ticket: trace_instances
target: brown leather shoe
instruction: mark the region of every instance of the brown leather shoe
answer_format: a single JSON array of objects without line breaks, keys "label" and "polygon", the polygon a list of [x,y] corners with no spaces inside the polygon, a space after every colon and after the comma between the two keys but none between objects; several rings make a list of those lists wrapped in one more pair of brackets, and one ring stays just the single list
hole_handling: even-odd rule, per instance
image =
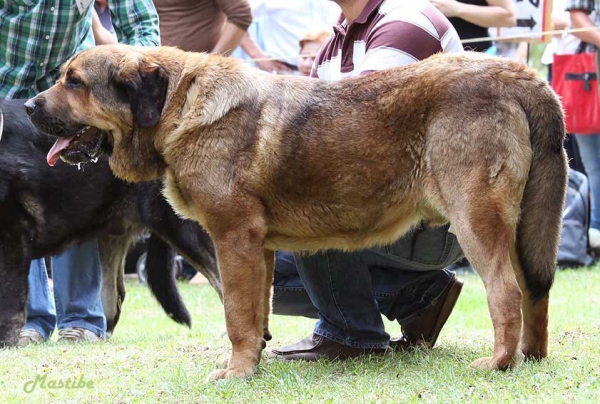
[{"label": "brown leather shoe", "polygon": [[299,342],[282,348],[272,350],[269,356],[277,359],[288,360],[297,360],[312,361],[320,359],[337,359],[341,360],[345,359],[358,357],[371,354],[374,355],[380,355],[385,353],[388,349],[375,349],[357,348],[344,345],[315,334],[313,334]]},{"label": "brown leather shoe", "polygon": [[401,327],[403,335],[402,337],[390,340],[390,347],[395,350],[404,350],[415,347],[433,348],[436,342],[440,332],[450,315],[461,292],[464,283],[454,275],[443,293],[432,307],[421,316],[408,324]]}]

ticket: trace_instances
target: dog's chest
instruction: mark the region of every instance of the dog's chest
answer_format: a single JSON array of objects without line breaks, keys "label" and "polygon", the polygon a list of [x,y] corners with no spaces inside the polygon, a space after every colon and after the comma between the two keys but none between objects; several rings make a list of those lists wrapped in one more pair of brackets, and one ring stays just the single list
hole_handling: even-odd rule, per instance
[{"label": "dog's chest", "polygon": [[199,214],[197,207],[195,207],[190,195],[186,192],[185,188],[181,187],[177,181],[176,178],[170,170],[167,170],[164,180],[163,194],[177,215],[183,218],[198,221],[201,225],[206,226],[203,219],[205,215]]}]

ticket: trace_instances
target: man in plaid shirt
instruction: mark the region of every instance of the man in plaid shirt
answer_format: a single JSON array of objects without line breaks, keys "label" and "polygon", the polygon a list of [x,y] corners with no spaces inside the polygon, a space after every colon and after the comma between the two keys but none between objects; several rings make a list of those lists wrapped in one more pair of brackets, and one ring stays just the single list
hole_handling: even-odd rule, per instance
[{"label": "man in plaid shirt", "polygon": [[[94,46],[95,42],[92,28],[93,0],[0,0],[0,97],[7,99],[29,98],[50,87],[58,77],[60,66],[75,53]],[[101,270],[97,243],[95,240],[72,248],[53,259],[53,273],[56,314],[50,298],[46,270],[43,260],[32,261],[29,276],[28,317],[19,339],[19,345],[48,340],[57,324],[60,338],[66,341],[99,341],[105,337],[106,323],[101,302]],[[158,16],[151,0],[107,0],[118,41],[133,45],[160,46]]]}]

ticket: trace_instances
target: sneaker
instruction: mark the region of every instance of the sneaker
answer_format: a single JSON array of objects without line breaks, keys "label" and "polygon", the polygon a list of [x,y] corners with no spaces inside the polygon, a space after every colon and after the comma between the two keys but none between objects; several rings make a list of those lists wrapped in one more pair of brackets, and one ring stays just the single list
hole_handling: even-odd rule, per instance
[{"label": "sneaker", "polygon": [[102,340],[102,338],[91,331],[86,329],[75,327],[70,327],[59,330],[58,334],[59,336],[58,343],[78,343],[83,342],[96,343]]},{"label": "sneaker", "polygon": [[591,248],[596,249],[600,248],[600,230],[595,228],[590,228],[588,232],[589,242]]},{"label": "sneaker", "polygon": [[43,337],[40,333],[33,329],[22,329],[19,335],[19,339],[16,346],[23,347],[33,343],[38,344],[36,343],[41,343],[45,341]]}]

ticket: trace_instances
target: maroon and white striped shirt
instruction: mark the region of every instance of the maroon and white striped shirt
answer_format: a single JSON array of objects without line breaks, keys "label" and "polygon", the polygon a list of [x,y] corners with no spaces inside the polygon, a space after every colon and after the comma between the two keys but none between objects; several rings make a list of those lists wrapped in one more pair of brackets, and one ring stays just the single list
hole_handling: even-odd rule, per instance
[{"label": "maroon and white striped shirt", "polygon": [[347,77],[363,75],[370,72],[407,64],[420,60],[439,52],[459,52],[463,51],[459,36],[446,17],[427,0],[370,0],[358,18],[350,26],[343,14],[334,28],[334,33],[322,46],[314,62],[311,76],[327,80],[337,80]]}]

